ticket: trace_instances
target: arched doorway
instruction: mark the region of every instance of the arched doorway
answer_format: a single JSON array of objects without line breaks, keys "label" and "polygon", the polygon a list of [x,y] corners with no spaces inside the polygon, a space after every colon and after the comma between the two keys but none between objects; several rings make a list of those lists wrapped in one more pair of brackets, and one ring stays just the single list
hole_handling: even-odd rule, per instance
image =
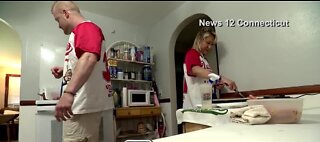
[{"label": "arched doorway", "polygon": [[[4,20],[0,18],[0,32],[1,30],[0,38],[0,85],[1,83],[0,90],[0,111],[4,116],[8,116],[8,121],[10,121],[10,126],[3,129],[0,127],[1,132],[0,135],[0,141],[5,140],[18,140],[18,119],[14,119],[19,115],[20,91],[20,83],[21,65],[21,61],[22,43],[18,34],[11,25]],[[6,125],[0,125],[1,127]],[[4,123],[9,123],[7,122],[1,122]]]},{"label": "arched doorway", "polygon": [[[182,108],[183,100],[183,64],[186,52],[192,47],[195,37],[197,33],[201,27],[199,25],[199,20],[205,19],[207,21],[212,21],[212,19],[208,16],[204,14],[196,14],[192,16],[191,16],[186,19],[179,25],[177,29],[182,29],[180,33],[178,35],[175,44],[174,54],[175,64],[175,69],[176,89],[177,109],[178,109]],[[213,71],[219,74],[217,47],[208,55],[208,59],[210,64],[213,69]],[[178,134],[182,133],[182,126],[178,125]]]}]

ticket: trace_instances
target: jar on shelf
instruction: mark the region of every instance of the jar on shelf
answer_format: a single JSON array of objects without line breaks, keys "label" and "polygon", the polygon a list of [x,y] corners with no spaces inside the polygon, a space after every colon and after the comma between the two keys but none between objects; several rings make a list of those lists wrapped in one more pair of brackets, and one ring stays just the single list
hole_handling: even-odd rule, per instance
[{"label": "jar on shelf", "polygon": [[117,76],[117,80],[118,79],[122,80],[124,78],[124,74],[121,68],[118,68]]},{"label": "jar on shelf", "polygon": [[136,61],[136,57],[135,54],[136,56],[136,51],[137,51],[136,47],[132,46],[130,50],[131,61]]},{"label": "jar on shelf", "polygon": [[130,79],[135,80],[136,80],[136,73],[133,71],[129,72],[131,73],[130,78]]},{"label": "jar on shelf", "polygon": [[127,50],[125,50],[123,56],[123,60],[129,60],[129,51]]}]

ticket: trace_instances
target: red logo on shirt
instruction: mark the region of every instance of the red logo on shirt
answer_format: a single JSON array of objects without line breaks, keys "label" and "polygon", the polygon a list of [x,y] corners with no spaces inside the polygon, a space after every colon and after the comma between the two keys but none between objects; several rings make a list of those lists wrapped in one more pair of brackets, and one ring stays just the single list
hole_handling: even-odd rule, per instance
[{"label": "red logo on shirt", "polygon": [[205,60],[207,59],[205,59],[201,56],[199,56],[199,57],[201,64],[202,68],[207,69],[211,69],[209,63]]},{"label": "red logo on shirt", "polygon": [[65,56],[69,55],[69,54],[73,49],[73,47],[72,49],[70,43],[68,43],[66,51]]}]

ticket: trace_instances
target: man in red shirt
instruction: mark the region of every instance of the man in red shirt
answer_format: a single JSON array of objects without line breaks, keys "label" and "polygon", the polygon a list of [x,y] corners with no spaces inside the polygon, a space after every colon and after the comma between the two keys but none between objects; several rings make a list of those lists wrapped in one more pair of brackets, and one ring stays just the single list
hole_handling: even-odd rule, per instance
[{"label": "man in red shirt", "polygon": [[77,5],[70,1],[58,1],[53,3],[51,11],[60,28],[63,30],[64,34],[69,35],[69,38],[65,54],[64,67],[53,67],[51,70],[55,78],[59,78],[63,77],[63,93],[59,101],[56,106],[55,112],[55,116],[58,121],[63,121],[63,142],[80,141],[99,142],[99,128],[103,111],[108,110],[112,110],[114,106],[111,94],[112,88],[110,88],[110,78],[104,78],[103,74],[107,76],[105,71],[105,66],[103,62],[103,57],[106,50],[102,48],[103,46],[104,36],[101,29],[94,23],[86,20],[81,14]]}]

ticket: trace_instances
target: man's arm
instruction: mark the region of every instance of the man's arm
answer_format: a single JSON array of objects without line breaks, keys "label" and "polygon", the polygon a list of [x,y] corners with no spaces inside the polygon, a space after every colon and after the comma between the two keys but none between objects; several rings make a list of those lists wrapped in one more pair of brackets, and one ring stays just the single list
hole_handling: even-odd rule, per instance
[{"label": "man's arm", "polygon": [[60,120],[66,121],[66,118],[71,118],[70,114],[71,115],[73,115],[73,113],[71,109],[74,99],[74,94],[81,88],[83,84],[87,81],[91,74],[97,61],[97,56],[92,53],[87,52],[83,53],[76,65],[71,79],[66,88],[65,91],[70,92],[68,93],[64,93],[57,104],[55,110],[55,116],[58,121],[62,121]]},{"label": "man's arm", "polygon": [[93,70],[95,65],[97,62],[97,55],[92,53],[86,52],[80,57],[80,58],[76,65],[72,75],[72,77],[65,90],[66,91],[74,93],[76,93],[88,79],[90,76]]}]

